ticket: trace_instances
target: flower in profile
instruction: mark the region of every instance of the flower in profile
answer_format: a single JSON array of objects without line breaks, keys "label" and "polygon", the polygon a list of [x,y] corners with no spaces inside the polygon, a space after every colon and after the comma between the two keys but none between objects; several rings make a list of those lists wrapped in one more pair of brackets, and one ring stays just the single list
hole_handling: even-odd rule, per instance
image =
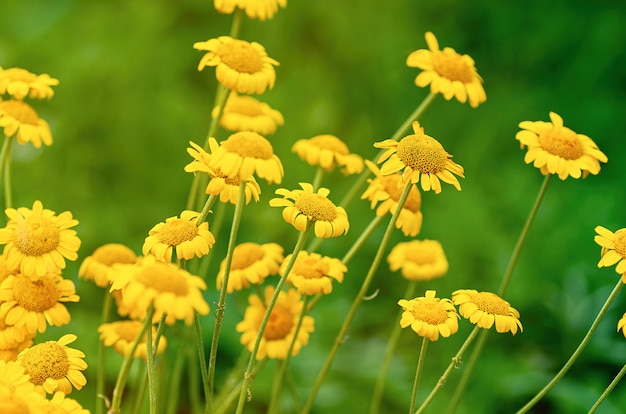
[{"label": "flower in profile", "polygon": [[403,183],[419,183],[421,174],[421,188],[425,191],[433,190],[437,194],[441,192],[441,185],[440,180],[452,185],[460,192],[461,188],[457,179],[453,174],[464,177],[464,168],[451,160],[452,157],[437,140],[425,134],[419,123],[415,121],[412,125],[415,133],[405,137],[398,142],[390,139],[373,144],[375,147],[387,149],[379,158],[378,163],[384,162],[379,173],[384,176],[403,170],[402,177]]},{"label": "flower in profile", "polygon": [[[368,179],[369,186],[360,198],[370,200],[370,208],[374,209],[377,203],[381,202],[376,209],[376,216],[382,216],[388,213],[392,215],[396,211],[404,188],[401,182],[402,178],[401,174],[394,174],[382,176],[378,167],[369,160],[365,160],[365,163],[375,176],[373,179]],[[415,184],[411,184],[408,196],[400,212],[395,224],[396,228],[401,229],[404,235],[413,237],[420,233],[423,217],[420,209],[421,205],[421,195]]]},{"label": "flower in profile", "polygon": [[601,259],[598,264],[598,267],[606,267],[616,265],[615,269],[617,273],[622,275],[622,281],[626,284],[626,227],[613,232],[601,226],[597,226],[595,230],[597,234],[594,238],[595,242],[602,247],[601,255]]},{"label": "flower in profile", "polygon": [[10,268],[20,269],[21,273],[36,276],[42,276],[49,272],[55,273],[65,268],[65,259],[76,260],[78,256],[77,252],[81,244],[80,240],[76,235],[76,231],[70,228],[78,224],[69,211],[64,212],[56,216],[54,212],[48,209],[44,209],[41,201],[35,200],[32,210],[25,207],[21,207],[17,209],[9,208],[4,211],[10,220],[9,220],[5,228],[0,229],[0,244],[5,244],[4,253],[7,263]]},{"label": "flower in profile", "polygon": [[36,280],[23,274],[11,275],[0,284],[0,317],[4,317],[6,325],[12,325],[18,328],[24,328],[28,334],[41,333],[45,332],[47,325],[60,326],[70,323],[70,315],[63,303],[68,302],[79,302],[79,296],[75,294],[75,287],[72,281],[55,274],[49,273]]},{"label": "flower in profile", "polygon": [[112,265],[119,263],[132,264],[136,262],[137,258],[134,252],[125,245],[117,243],[109,243],[99,247],[93,252],[91,256],[86,257],[81,264],[78,273],[79,276],[87,280],[92,280],[100,287],[106,287],[110,284],[108,274]]},{"label": "flower in profile", "polygon": [[[266,357],[272,359],[286,359],[303,307],[303,303],[300,295],[294,288],[280,292],[272,311],[260,342],[256,359],[260,360]],[[266,312],[269,301],[272,297],[275,290],[273,286],[267,286],[265,290],[265,302],[256,295],[250,295],[248,300],[249,304],[245,312],[243,320],[236,325],[236,331],[242,332],[241,343],[251,352],[259,332],[259,328]],[[302,347],[308,343],[310,333],[314,331],[314,319],[306,314],[303,318],[291,355],[296,356]]]},{"label": "flower in profile", "polygon": [[14,361],[10,361],[0,360],[0,412],[9,414],[38,413],[39,406],[44,400],[40,394],[35,389],[35,385],[29,381],[29,376],[25,373],[22,365]]},{"label": "flower in profile", "polygon": [[318,165],[326,171],[332,171],[336,166],[341,168],[342,173],[347,175],[360,173],[363,169],[363,160],[359,155],[350,153],[348,146],[338,138],[332,135],[324,134],[308,139],[300,139],[292,146],[292,151],[296,152],[299,157],[311,165]]},{"label": "flower in profile", "polygon": [[590,173],[596,176],[600,170],[600,162],[606,163],[609,159],[597,146],[592,139],[585,135],[579,134],[564,126],[562,118],[554,112],[548,113],[552,122],[535,121],[523,121],[518,125],[523,130],[516,133],[516,138],[520,143],[522,149],[528,147],[524,160],[527,164],[531,163],[545,175],[557,174],[562,181],[570,176],[574,178],[586,177]]},{"label": "flower in profile", "polygon": [[257,18],[261,21],[272,18],[277,11],[279,6],[285,8],[288,0],[214,0],[214,5],[217,11],[221,13],[228,14],[232,13],[236,8],[244,10],[247,16],[252,19]]},{"label": "flower in profile", "polygon": [[51,399],[44,400],[40,409],[40,413],[53,414],[89,414],[89,410],[83,408],[76,400],[69,398],[62,392],[56,391]]},{"label": "flower in profile", "polygon": [[188,260],[206,255],[215,243],[215,239],[208,227],[208,222],[205,221],[199,225],[196,224],[199,213],[190,210],[186,210],[181,213],[180,218],[178,216],[167,218],[165,223],[161,222],[156,225],[149,231],[149,235],[145,240],[142,249],[144,255],[151,253],[158,259],[162,261],[171,262],[173,249],[175,249],[177,260]]},{"label": "flower in profile", "polygon": [[0,127],[4,128],[4,135],[9,138],[15,136],[19,144],[25,144],[32,141],[33,146],[37,148],[41,147],[42,143],[48,146],[52,145],[52,137],[49,124],[44,120],[40,118],[34,109],[22,101],[18,100],[6,100],[0,102]]},{"label": "flower in profile", "polygon": [[391,271],[396,271],[400,269],[402,276],[409,280],[430,280],[441,277],[448,271],[448,263],[442,247],[438,241],[432,240],[413,240],[411,241],[398,243],[390,252],[387,258]]},{"label": "flower in profile", "polygon": [[[275,243],[258,244],[256,243],[246,242],[238,245],[234,248],[231,266],[229,274],[227,289],[228,293],[248,287],[252,284],[261,284],[267,276],[278,273],[281,261],[283,260],[283,248],[279,245]],[[217,290],[221,288],[225,274],[226,260],[224,259],[220,265],[220,269],[216,279]]]},{"label": "flower in profile", "polygon": [[[332,280],[342,283],[344,277],[344,273],[347,272],[347,267],[338,259],[325,256],[315,253],[309,253],[306,251],[300,251],[287,277],[286,282],[292,284],[300,294],[307,295],[313,295],[321,293],[328,294],[332,292]],[[285,272],[292,255],[290,254],[284,259],[280,269],[280,275]]]},{"label": "flower in profile", "polygon": [[510,306],[510,304],[495,294],[490,292],[479,292],[475,290],[458,290],[452,293],[452,300],[455,305],[459,306],[459,314],[473,323],[484,329],[490,329],[495,323],[496,331],[499,333],[511,332],[514,336],[518,330],[523,331],[521,322],[519,320],[520,315],[518,311]]},{"label": "flower in profile", "polygon": [[[280,112],[272,108],[266,103],[262,102],[251,96],[241,96],[233,91],[229,95],[224,107],[220,120],[220,126],[227,130],[236,132],[247,131],[251,131],[265,135],[273,134],[279,126],[284,125],[284,118]],[[219,108],[215,107],[212,113],[213,118],[217,117]]]},{"label": "flower in profile", "polygon": [[275,207],[284,207],[282,214],[285,221],[294,226],[297,230],[301,231],[305,230],[309,222],[314,223],[314,230],[317,237],[325,238],[336,237],[347,233],[349,229],[349,224],[347,214],[344,208],[335,206],[327,197],[330,192],[327,188],[321,188],[314,193],[312,185],[308,183],[299,183],[303,190],[296,190],[278,189],[274,192],[284,198],[274,198],[270,200],[270,206]]},{"label": "flower in profile", "polygon": [[440,335],[444,337],[448,337],[458,331],[458,321],[459,317],[453,304],[448,298],[441,299],[436,297],[436,291],[432,290],[426,290],[425,296],[416,298],[409,300],[402,299],[398,301],[398,305],[402,306],[403,312],[400,322],[401,328],[411,327],[411,329],[419,335],[432,341],[437,341]]},{"label": "flower in profile", "polygon": [[[132,346],[143,326],[143,322],[131,320],[125,320],[102,324],[98,329],[102,343],[106,346],[112,347],[114,351],[123,356],[127,356],[131,351]],[[145,332],[134,353],[134,357],[140,357],[147,360],[147,336]],[[167,342],[165,337],[161,337],[156,351],[156,355],[160,354],[165,350]],[[156,328],[151,326],[153,342],[156,337],[157,332]]]},{"label": "flower in profile", "polygon": [[4,69],[0,68],[0,94],[7,93],[17,100],[21,100],[27,96],[40,99],[50,98],[55,94],[51,87],[59,84],[58,80],[49,76],[48,74],[36,75],[22,68],[12,68]]},{"label": "flower in profile", "polygon": [[409,67],[414,67],[424,70],[415,78],[415,84],[419,87],[424,87],[430,84],[431,93],[441,93],[447,101],[454,97],[461,103],[468,101],[471,107],[475,107],[486,101],[486,95],[482,85],[483,80],[477,72],[474,61],[469,55],[461,55],[449,46],[440,51],[438,41],[432,32],[426,32],[425,37],[429,49],[422,49],[412,52],[408,57],[406,63]]},{"label": "flower in profile", "polygon": [[205,66],[216,66],[216,79],[225,87],[240,93],[251,94],[256,93],[261,95],[268,87],[272,89],[274,85],[276,76],[274,66],[279,66],[278,62],[268,56],[263,46],[256,42],[249,42],[227,36],[222,36],[203,42],[196,42],[193,47],[198,50],[207,51],[199,63],[198,70],[202,70]]},{"label": "flower in profile", "polygon": [[66,334],[57,341],[49,341],[35,345],[22,351],[18,356],[17,362],[23,366],[25,373],[30,376],[30,381],[42,395],[55,393],[57,391],[67,394],[71,393],[73,387],[79,390],[86,384],[86,379],[82,372],[88,367],[83,359],[85,355],[83,352],[66,346],[76,340],[76,335]]}]

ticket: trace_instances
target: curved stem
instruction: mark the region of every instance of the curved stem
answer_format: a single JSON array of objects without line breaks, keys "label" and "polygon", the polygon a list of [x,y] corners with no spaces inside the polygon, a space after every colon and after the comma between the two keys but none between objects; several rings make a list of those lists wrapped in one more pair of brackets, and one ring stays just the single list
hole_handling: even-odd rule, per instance
[{"label": "curved stem", "polygon": [[[106,392],[105,389],[105,374],[106,370],[103,368],[106,366],[105,351],[105,346],[103,341],[99,340],[98,355],[99,367],[102,367],[97,371],[96,396],[96,414],[102,414],[103,410],[103,405],[105,401]],[[106,289],[103,303],[101,319],[101,324],[108,323],[111,306],[112,297]]]},{"label": "curved stem", "polygon": [[422,340],[422,345],[420,351],[413,388],[411,397],[409,410],[409,414],[413,413],[415,406],[418,388],[425,359],[425,356],[428,344],[430,340],[424,336]]},{"label": "curved stem", "polygon": [[587,413],[590,414],[594,413],[607,396],[608,396],[626,373],[626,365],[624,365],[617,375],[594,404]]}]

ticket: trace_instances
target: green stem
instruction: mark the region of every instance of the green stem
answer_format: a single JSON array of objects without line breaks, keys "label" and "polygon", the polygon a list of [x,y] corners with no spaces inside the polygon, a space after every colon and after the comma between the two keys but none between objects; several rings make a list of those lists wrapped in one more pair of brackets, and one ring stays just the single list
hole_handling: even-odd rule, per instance
[{"label": "green stem", "polygon": [[241,8],[236,8],[236,9],[233,16],[233,21],[231,25],[230,37],[234,38],[238,38],[240,32],[242,20],[243,20],[244,10]]},{"label": "green stem", "polygon": [[213,195],[210,195],[204,205],[202,210],[196,220],[196,226],[200,226],[206,219],[208,215],[211,211],[211,208],[217,199],[217,196]]},{"label": "green stem", "polygon": [[147,377],[147,366],[145,371],[141,377],[141,381],[138,390],[136,394],[134,403],[133,414],[139,414],[142,410],[144,402],[144,398],[148,382]]},{"label": "green stem", "polygon": [[[152,325],[150,325],[146,331],[147,362],[148,383],[149,395],[149,410],[150,414],[156,414],[157,406],[157,395],[156,382],[154,368],[154,362],[152,330]],[[152,321],[154,310],[154,305],[151,305],[148,309],[145,317],[147,321]]]},{"label": "green stem", "polygon": [[[106,397],[105,382],[105,378],[106,370],[103,368],[106,366],[105,349],[105,344],[99,339],[98,356],[98,360],[100,369],[97,370],[96,397],[96,414],[102,414]],[[101,324],[104,324],[108,322],[111,307],[112,297],[105,289],[101,319]]]},{"label": "green stem", "polygon": [[9,137],[5,137],[4,143],[0,152],[0,176],[2,179],[4,186],[5,208],[11,208],[13,204],[12,199],[10,166],[11,162],[11,151],[13,139]]},{"label": "green stem", "polygon": [[[199,318],[199,315],[196,313],[194,320],[194,330],[200,368],[203,386],[204,396],[206,402],[209,398],[210,393],[211,395],[211,389],[209,388],[208,371],[202,333],[202,329]],[[204,409],[208,410],[208,406]]]},{"label": "green stem", "polygon": [[165,414],[175,414],[177,411],[177,407],[179,400],[179,392],[182,387],[181,380],[183,370],[187,356],[184,351],[178,351],[175,357],[174,364],[170,372],[167,373],[170,380],[169,389],[170,390],[167,394],[166,400],[167,404]]},{"label": "green stem", "polygon": [[[230,389],[227,395],[216,405],[215,410],[213,414],[222,414],[226,412],[230,406],[235,400],[239,393],[244,382],[244,379],[241,379],[236,385]],[[252,374],[251,377],[253,377],[257,374],[267,361],[267,359],[263,359],[256,365]]]},{"label": "green stem", "polygon": [[380,216],[375,216],[370,223],[366,229],[360,234],[358,239],[352,245],[350,249],[344,256],[341,261],[342,263],[347,265],[349,261],[353,258],[356,253],[362,246],[376,228],[382,221],[386,215]]},{"label": "green stem", "polygon": [[576,360],[590,341],[593,334],[615,298],[624,285],[620,278],[614,288],[596,317],[589,330],[577,348],[563,367],[547,385],[525,405],[516,414],[520,414],[528,412],[537,402],[543,398],[566,373]]},{"label": "green stem", "polygon": [[423,337],[422,341],[422,345],[420,351],[413,388],[411,397],[409,410],[409,414],[413,413],[415,407],[417,395],[418,388],[425,359],[425,355],[427,350],[428,343],[431,341],[427,338]]},{"label": "green stem", "polygon": [[594,413],[600,405],[612,391],[626,373],[626,365],[624,365],[617,375],[594,404],[589,411],[588,414]]},{"label": "green stem", "polygon": [[324,169],[320,166],[318,166],[316,172],[315,176],[312,183],[313,189],[315,192],[320,187],[324,174]]}]

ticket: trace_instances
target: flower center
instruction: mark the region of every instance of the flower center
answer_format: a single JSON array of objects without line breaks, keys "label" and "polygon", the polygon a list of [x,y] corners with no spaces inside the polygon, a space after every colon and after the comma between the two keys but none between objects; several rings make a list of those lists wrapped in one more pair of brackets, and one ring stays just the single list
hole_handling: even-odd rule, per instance
[{"label": "flower center", "polygon": [[[380,181],[383,186],[385,192],[387,192],[393,201],[398,202],[404,189],[403,187],[398,187],[398,183],[401,178],[401,174],[393,174],[391,175],[379,177]],[[410,191],[403,208],[415,213],[419,211],[421,206],[421,196],[418,190],[413,186]]]},{"label": "flower center", "polygon": [[346,144],[337,138],[331,135],[320,135],[310,139],[310,143],[322,149],[326,149],[342,155],[349,155],[349,149]]},{"label": "flower center", "polygon": [[311,221],[323,221],[332,222],[337,216],[337,211],[335,205],[328,199],[318,194],[308,193],[302,193],[300,197],[295,201],[294,205]]},{"label": "flower center", "polygon": [[125,246],[118,244],[109,244],[99,248],[92,254],[92,258],[99,263],[109,266],[117,263],[132,264],[136,262],[136,256],[132,251]]},{"label": "flower center", "polygon": [[0,102],[0,115],[5,114],[10,116],[14,118],[21,124],[31,125],[34,126],[38,126],[39,117],[38,116],[34,109],[33,109],[27,104],[21,101],[17,100],[8,100]]},{"label": "flower center", "polygon": [[479,309],[487,313],[494,315],[503,315],[508,316],[510,313],[510,307],[508,303],[495,294],[490,292],[480,292],[472,296],[472,301],[477,305]]},{"label": "flower center", "polygon": [[566,128],[552,128],[545,132],[541,133],[538,137],[539,143],[543,149],[552,154],[568,160],[575,160],[584,155],[584,149],[582,144],[574,132]]},{"label": "flower center", "polygon": [[223,63],[239,73],[247,73],[251,74],[261,72],[263,68],[263,61],[262,57],[256,49],[248,42],[236,39],[233,39],[232,41],[222,44],[215,52],[220,58]]},{"label": "flower center", "polygon": [[428,136],[423,135],[419,136],[415,135],[409,135],[401,140],[397,146],[397,154],[399,158],[405,165],[410,167],[414,170],[424,174],[431,173],[435,174],[444,170],[448,159],[448,155],[441,144],[436,140]]},{"label": "flower center", "polygon": [[422,248],[411,249],[405,251],[405,258],[409,261],[420,265],[433,264],[436,260],[436,256],[432,250],[428,248],[420,247]]},{"label": "flower center", "polygon": [[193,240],[198,234],[198,229],[195,222],[179,219],[174,219],[164,225],[159,231],[158,236],[162,243],[172,246],[176,246],[184,242]]},{"label": "flower center", "polygon": [[221,142],[221,146],[229,152],[238,154],[242,157],[247,157],[267,160],[272,158],[274,154],[272,146],[269,141],[257,133],[250,131],[244,131],[242,132],[238,132],[232,135],[225,141]]},{"label": "flower center", "polygon": [[56,225],[48,218],[42,217],[31,216],[23,220],[18,222],[16,228],[16,237],[15,244],[21,252],[28,256],[41,256],[54,250],[59,246],[60,231]]},{"label": "flower center", "polygon": [[285,338],[291,332],[293,325],[293,316],[288,308],[275,305],[270,316],[263,335],[266,340],[277,340]]},{"label": "flower center", "polygon": [[42,312],[52,308],[57,303],[60,296],[59,292],[56,287],[55,283],[49,278],[44,277],[36,281],[32,281],[29,276],[17,275],[14,282],[13,289],[13,295],[16,303],[27,311],[38,312]]},{"label": "flower center", "polygon": [[264,251],[261,247],[256,244],[252,243],[244,243],[238,246],[237,246],[234,252],[231,265],[231,270],[245,269],[249,267],[253,264],[263,259],[265,255]]},{"label": "flower center", "polygon": [[320,260],[314,258],[308,257],[310,258],[301,259],[296,261],[293,267],[292,273],[299,275],[307,279],[320,279],[328,275],[329,268],[328,264]]},{"label": "flower center", "polygon": [[432,301],[424,302],[422,301],[415,304],[412,312],[415,318],[431,325],[437,325],[442,324],[446,322],[448,318],[448,312],[437,302],[430,302]]},{"label": "flower center", "polygon": [[433,68],[439,75],[451,81],[459,81],[463,83],[471,83],[473,80],[473,75],[472,68],[463,60],[462,56],[454,52],[450,53],[441,52],[437,53],[434,53],[432,58]]},{"label": "flower center", "polygon": [[160,292],[170,292],[177,296],[185,296],[188,292],[188,286],[184,277],[179,273],[177,269],[165,264],[156,264],[143,267],[141,271],[135,276],[135,279],[144,286],[152,288]]},{"label": "flower center", "polygon": [[69,361],[65,349],[56,343],[49,342],[33,346],[29,351],[25,353],[22,362],[25,372],[30,375],[30,382],[39,385],[43,384],[46,379],[50,378],[58,380],[65,377],[69,370]]},{"label": "flower center", "polygon": [[621,229],[615,232],[615,239],[614,243],[615,247],[615,251],[624,258],[626,259],[626,229]]}]

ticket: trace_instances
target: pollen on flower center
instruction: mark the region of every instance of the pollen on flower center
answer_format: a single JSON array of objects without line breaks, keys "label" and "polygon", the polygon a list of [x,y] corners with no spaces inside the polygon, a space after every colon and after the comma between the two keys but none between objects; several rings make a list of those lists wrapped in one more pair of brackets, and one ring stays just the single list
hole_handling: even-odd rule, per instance
[{"label": "pollen on flower center", "polygon": [[296,200],[294,204],[309,220],[316,221],[323,221],[332,222],[337,216],[337,211],[335,205],[328,199],[318,194],[308,193],[302,193],[300,197]]},{"label": "pollen on flower center", "polygon": [[490,292],[480,292],[472,296],[472,301],[477,305],[479,309],[485,312],[495,315],[502,315],[509,316],[510,307],[508,303],[495,294]]},{"label": "pollen on flower center", "polygon": [[29,256],[41,256],[52,251],[58,247],[60,235],[58,227],[48,219],[43,217],[30,217],[17,223],[15,244],[21,252]]},{"label": "pollen on flower center", "polygon": [[236,270],[248,268],[249,266],[258,261],[262,260],[265,255],[264,251],[259,245],[252,243],[245,243],[240,245],[236,249],[236,253],[233,257],[231,268],[232,270]]},{"label": "pollen on flower center", "polygon": [[58,302],[60,295],[53,281],[47,277],[36,281],[32,281],[29,276],[19,275],[15,279],[13,289],[13,295],[17,304],[29,311],[38,312],[42,312],[51,308]]},{"label": "pollen on flower center", "polygon": [[20,123],[34,126],[38,126],[39,118],[36,112],[27,104],[21,101],[17,100],[8,100],[0,102],[0,112],[5,112],[12,117],[16,119]]},{"label": "pollen on flower center", "polygon": [[462,58],[462,56],[456,53],[435,53],[433,56],[433,69],[441,76],[452,81],[459,81],[463,83],[471,83],[473,80],[473,74],[471,69]]},{"label": "pollen on flower center", "polygon": [[446,164],[448,160],[448,154],[440,143],[436,140],[425,135],[421,136],[409,135],[401,140],[397,145],[397,154],[400,160],[406,165],[410,167],[414,170],[426,174],[430,173],[435,174],[445,170]]},{"label": "pollen on flower center", "polygon": [[324,277],[328,275],[329,269],[329,265],[314,258],[307,258],[303,260],[298,260],[293,267],[292,273],[293,272],[307,279],[319,279]]},{"label": "pollen on flower center", "polygon": [[223,63],[238,72],[243,73],[256,73],[262,71],[263,67],[263,62],[262,57],[256,49],[249,43],[241,40],[234,39],[230,42],[221,44],[221,46],[215,52],[220,58]]},{"label": "pollen on flower center", "polygon": [[448,314],[444,308],[438,303],[432,302],[425,303],[421,302],[415,304],[412,312],[415,318],[432,325],[437,325],[442,324],[446,322],[448,318]]},{"label": "pollen on flower center", "polygon": [[46,379],[50,378],[55,379],[60,379],[65,377],[69,370],[69,361],[64,348],[56,343],[42,343],[31,348],[23,357],[22,362],[25,372],[30,375],[30,381],[35,384],[40,385],[44,383]]},{"label": "pollen on flower center", "polygon": [[573,131],[563,128],[553,128],[539,135],[538,140],[542,148],[552,154],[568,160],[575,160],[584,155],[584,149],[582,144],[575,133]]},{"label": "pollen on flower center", "polygon": [[243,157],[248,157],[267,160],[273,158],[273,149],[270,143],[259,134],[249,131],[245,131],[241,132],[238,132],[232,135],[226,140],[221,143],[221,144],[227,151],[238,154]]},{"label": "pollen on flower center", "polygon": [[626,258],[626,229],[620,229],[615,232],[615,239],[614,243],[616,252],[623,257]]},{"label": "pollen on flower center", "polygon": [[188,220],[176,219],[165,224],[160,231],[158,235],[162,243],[167,244],[172,246],[176,246],[186,241],[194,240],[198,233],[198,228],[194,222]]},{"label": "pollen on flower center", "polygon": [[[398,182],[400,178],[400,175],[389,175],[387,176],[382,176],[378,178],[383,186],[384,191],[388,193],[391,199],[397,202],[400,200],[404,187],[398,187]],[[411,189],[403,207],[403,208],[415,213],[420,210],[421,202],[421,197],[417,190]]]},{"label": "pollen on flower center", "polygon": [[270,316],[263,335],[265,339],[272,340],[283,339],[290,333],[293,326],[293,316],[289,310],[279,306],[275,306]]},{"label": "pollen on flower center", "polygon": [[137,281],[145,286],[152,288],[161,292],[170,292],[177,296],[185,296],[188,292],[188,286],[184,278],[173,268],[169,268],[169,266],[159,265],[152,265],[144,268],[135,276]]},{"label": "pollen on flower center", "polygon": [[329,135],[320,135],[310,139],[310,143],[320,148],[330,150],[339,154],[344,155],[349,155],[350,152],[349,149],[345,143],[333,136]]}]

